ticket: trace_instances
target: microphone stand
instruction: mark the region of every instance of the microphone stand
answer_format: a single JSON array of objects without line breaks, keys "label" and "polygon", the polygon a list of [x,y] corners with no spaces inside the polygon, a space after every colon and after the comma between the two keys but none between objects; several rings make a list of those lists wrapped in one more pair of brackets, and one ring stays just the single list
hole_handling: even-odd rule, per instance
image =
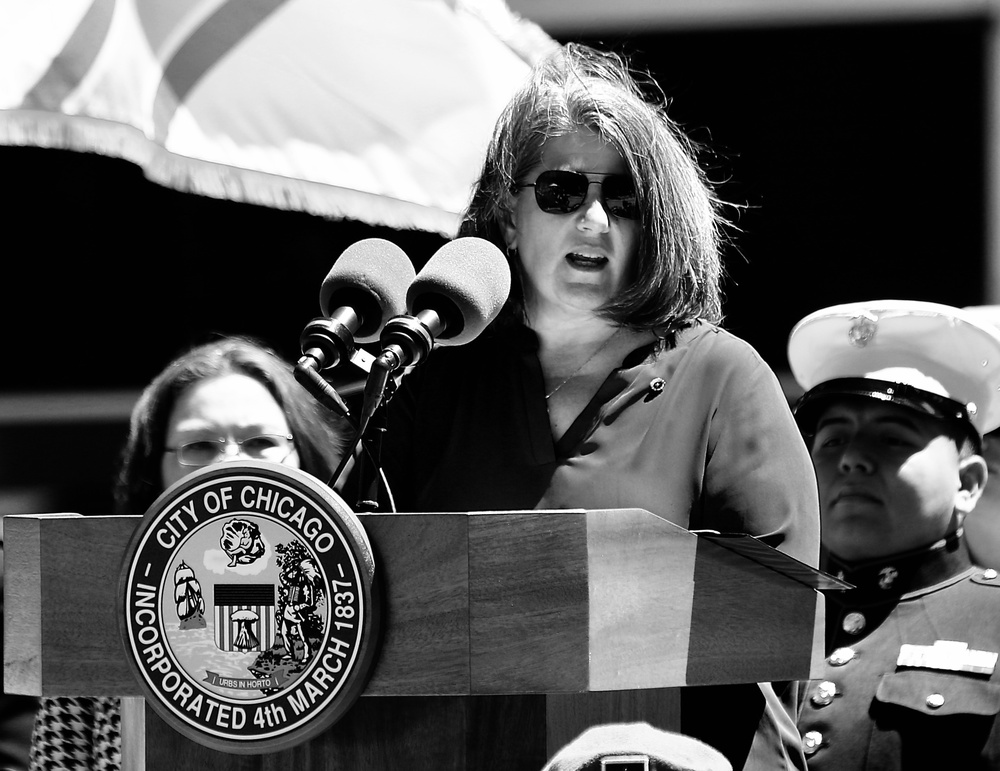
[{"label": "microphone stand", "polygon": [[376,493],[374,499],[363,497],[367,489],[363,465],[366,447],[361,442],[375,414],[385,415],[384,408],[393,394],[406,368],[423,360],[433,348],[435,336],[445,329],[445,323],[436,311],[428,309],[420,312],[417,316],[398,315],[387,322],[380,337],[381,353],[372,360],[364,388],[364,397],[357,429],[350,448],[336,470],[329,484],[335,486],[360,443],[363,449],[358,458],[359,499],[358,506],[359,510],[374,511],[378,509],[378,487],[380,480],[381,447],[385,429],[385,420],[376,426],[377,438],[374,451],[374,479],[368,486],[374,486]]},{"label": "microphone stand", "polygon": [[[379,487],[381,483],[382,441],[386,431],[385,406],[396,392],[397,380],[389,376],[389,370],[374,362],[365,387],[364,419],[355,430],[354,435],[339,464],[327,483],[331,487],[335,487],[360,446],[361,450],[357,455],[358,500],[356,510],[361,511],[379,511]],[[375,433],[374,440],[366,443],[366,432],[369,428]],[[367,472],[366,454],[371,459],[372,472]],[[365,497],[369,490],[373,491],[372,497]]]},{"label": "microphone stand", "polygon": [[[359,356],[361,349],[355,349],[351,346],[339,345],[332,360],[338,361],[349,356],[362,368],[369,370],[369,376],[365,386],[366,398],[361,424],[354,427],[353,415],[336,390],[319,372],[330,357],[330,352],[318,344],[307,348],[304,341],[302,356],[294,368],[295,379],[324,407],[346,419],[355,429],[354,436],[336,469],[327,481],[327,486],[334,490],[356,452],[371,416],[368,393],[373,389],[370,370],[375,366],[363,364],[365,356]],[[365,448],[362,444],[362,452],[357,454],[359,496],[363,496],[369,483],[365,483]],[[387,374],[380,371],[376,377],[381,379],[379,399],[373,402],[377,407],[390,382],[394,391],[395,383],[387,379]],[[377,494],[375,500],[359,499],[358,510],[377,510]],[[379,440],[376,459],[376,474],[382,445]],[[307,339],[305,332],[302,339],[307,342],[315,342],[315,337]],[[326,323],[316,319],[310,326]],[[326,342],[330,339],[320,337],[319,342]],[[384,425],[379,427],[384,432]]]},{"label": "microphone stand", "polygon": [[[359,479],[360,485],[358,493],[357,511],[376,512],[380,510],[383,486],[383,481],[381,469],[381,455],[384,438],[387,430],[386,409],[380,408],[374,413],[372,421],[369,425],[369,434],[361,440],[366,443],[365,452],[362,452],[360,462],[364,464],[364,455],[370,458],[371,473],[368,481],[366,481],[364,465],[359,470]],[[365,496],[370,493],[370,497]]]},{"label": "microphone stand", "polygon": [[[378,511],[378,487],[381,481],[380,475],[382,441],[385,431],[384,408],[393,394],[407,367],[415,365],[427,357],[433,349],[435,340],[448,326],[441,311],[426,307],[414,316],[402,315],[391,318],[385,325],[380,336],[381,353],[371,361],[364,389],[364,398],[358,425],[349,447],[328,483],[329,487],[335,487],[360,446],[362,451],[357,455],[359,488],[358,510]],[[327,354],[324,350],[305,349],[308,344],[332,344],[340,349],[342,341],[333,337],[324,329],[321,335],[303,335],[303,348],[306,352],[300,363],[305,373],[317,369],[311,362]],[[382,422],[376,425],[376,438],[374,452],[362,443],[365,433],[376,413],[382,415]],[[374,457],[374,480],[366,485],[365,480],[365,451]],[[329,405],[333,402],[329,394],[315,383],[306,386],[318,391],[317,398]],[[375,499],[363,497],[369,488],[375,488]],[[317,374],[317,379],[325,383]]]}]

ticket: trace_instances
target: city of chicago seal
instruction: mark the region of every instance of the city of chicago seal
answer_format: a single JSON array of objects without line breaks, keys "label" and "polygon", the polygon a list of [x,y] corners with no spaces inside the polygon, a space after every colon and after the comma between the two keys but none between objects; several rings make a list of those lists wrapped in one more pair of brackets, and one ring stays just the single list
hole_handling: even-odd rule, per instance
[{"label": "city of chicago seal", "polygon": [[173,728],[201,744],[224,751],[246,753],[272,752],[298,744],[330,726],[350,708],[365,686],[374,658],[379,616],[370,543],[358,519],[333,491],[308,474],[262,460],[213,465],[185,478],[163,493],[145,514],[127,548],[119,580],[120,630],[127,656],[147,701]]}]

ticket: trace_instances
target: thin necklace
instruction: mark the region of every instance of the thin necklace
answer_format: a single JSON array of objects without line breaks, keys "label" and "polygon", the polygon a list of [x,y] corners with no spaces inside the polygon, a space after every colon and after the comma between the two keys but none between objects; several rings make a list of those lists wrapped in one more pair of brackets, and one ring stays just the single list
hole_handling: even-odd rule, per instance
[{"label": "thin necklace", "polygon": [[615,336],[621,331],[621,327],[618,327],[613,334],[608,337],[586,360],[569,375],[558,384],[549,392],[544,397],[545,401],[549,399],[566,384],[570,380],[577,375],[600,353],[604,350]]}]

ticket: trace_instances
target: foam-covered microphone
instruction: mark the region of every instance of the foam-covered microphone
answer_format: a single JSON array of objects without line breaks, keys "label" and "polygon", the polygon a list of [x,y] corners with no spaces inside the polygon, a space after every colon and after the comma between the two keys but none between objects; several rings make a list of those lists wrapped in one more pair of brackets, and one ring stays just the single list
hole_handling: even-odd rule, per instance
[{"label": "foam-covered microphone", "polygon": [[409,315],[400,315],[387,320],[380,337],[381,352],[374,362],[366,384],[361,424],[362,430],[381,400],[389,376],[396,371],[423,361],[434,347],[461,345],[472,341],[495,319],[509,296],[511,281],[510,267],[503,253],[489,241],[474,237],[462,237],[445,244],[427,262],[415,277],[406,294]]},{"label": "foam-covered microphone", "polygon": [[476,338],[496,317],[508,297],[511,281],[509,265],[502,252],[490,242],[477,237],[462,237],[447,243],[434,254],[416,276],[406,292],[406,304],[410,315],[392,317],[382,330],[380,341],[383,350],[379,357],[386,360],[392,370],[419,363],[436,346],[462,345]]},{"label": "foam-covered microphone", "polygon": [[400,247],[384,239],[369,237],[346,248],[323,281],[320,292],[320,308],[324,317],[311,320],[299,337],[302,355],[295,368],[296,379],[324,405],[346,417],[350,414],[346,405],[333,388],[319,373],[334,367],[354,354],[356,343],[368,343],[377,341],[387,319],[405,312],[407,290],[416,275],[411,261]]},{"label": "foam-covered microphone", "polygon": [[400,247],[384,239],[368,238],[349,246],[340,256],[322,283],[320,294],[320,308],[324,318],[315,319],[306,326],[300,338],[300,344],[305,365],[317,370],[330,369],[354,353],[356,343],[369,343],[377,341],[385,323],[389,318],[404,313],[406,308],[406,293],[416,274],[411,261]]}]

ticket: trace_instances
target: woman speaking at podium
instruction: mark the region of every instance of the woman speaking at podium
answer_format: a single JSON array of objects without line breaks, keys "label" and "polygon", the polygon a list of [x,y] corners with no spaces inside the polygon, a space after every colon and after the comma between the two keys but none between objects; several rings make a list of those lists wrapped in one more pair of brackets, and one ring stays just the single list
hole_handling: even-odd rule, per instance
[{"label": "woman speaking at podium", "polygon": [[[177,357],[158,374],[145,389],[133,409],[115,492],[115,508],[118,515],[143,514],[167,487],[200,468],[220,462],[250,458],[277,462],[327,480],[339,462],[345,441],[335,420],[294,379],[292,367],[259,342],[239,337],[226,337],[194,347]],[[29,756],[29,771],[118,771],[121,767],[120,706],[117,698],[66,698],[43,698],[36,716]]]},{"label": "woman speaking at podium", "polygon": [[[815,483],[809,458],[775,375],[749,345],[721,328],[720,244],[725,223],[719,202],[697,161],[694,147],[667,115],[661,103],[617,56],[570,44],[542,62],[499,119],[459,235],[488,239],[506,252],[514,279],[510,297],[500,316],[473,343],[438,350],[404,379],[388,408],[382,465],[396,511],[644,508],[687,528],[748,533],[808,564],[817,565],[819,527]],[[689,688],[682,694],[682,730],[723,751],[736,769],[786,769],[801,764],[797,732],[770,684]]]}]

